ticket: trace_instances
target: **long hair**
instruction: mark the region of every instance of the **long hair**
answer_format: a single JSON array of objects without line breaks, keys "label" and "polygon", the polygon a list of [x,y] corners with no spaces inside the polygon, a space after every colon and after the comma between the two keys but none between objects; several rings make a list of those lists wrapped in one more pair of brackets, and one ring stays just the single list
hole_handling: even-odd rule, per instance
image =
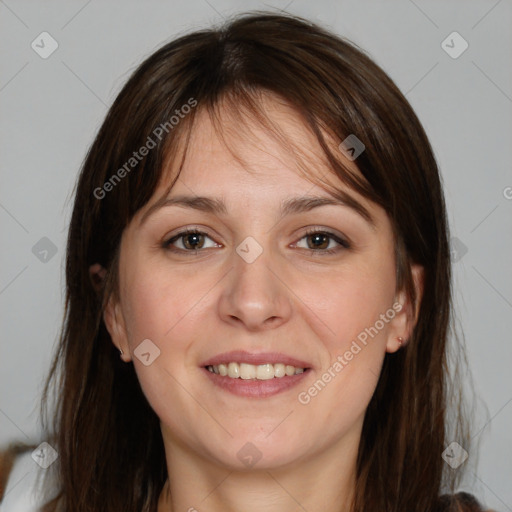
[{"label": "long hair", "polygon": [[[353,44],[305,20],[296,17],[261,13],[242,14],[217,29],[195,31],[162,46],[138,67],[114,101],[84,161],[77,184],[67,246],[65,316],[60,339],[44,389],[42,415],[59,457],[54,469],[59,493],[47,502],[44,511],[86,512],[155,511],[167,474],[165,456],[159,421],[143,394],[132,365],[122,363],[101,318],[108,297],[118,291],[118,263],[121,235],[136,212],[148,202],[163,176],[164,163],[179,158],[200,109],[206,109],[214,120],[221,105],[267,124],[258,99],[260,93],[273,93],[293,106],[316,136],[333,174],[346,185],[384,208],[394,229],[398,287],[415,301],[411,269],[413,262],[424,266],[424,288],[416,326],[407,346],[392,356],[386,355],[379,381],[366,413],[359,449],[353,512],[372,510],[393,511],[479,510],[478,504],[467,499],[440,497],[443,492],[454,493],[457,472],[448,472],[441,455],[447,444],[446,417],[450,402],[447,353],[451,316],[451,281],[447,218],[438,168],[425,132],[407,100],[381,68]],[[356,159],[362,178],[348,171],[332,141],[338,144],[354,133],[367,149]],[[90,280],[89,266],[98,262],[107,270],[106,285],[98,291]],[[462,417],[455,416],[457,441],[468,450]],[[52,390],[57,402],[50,424],[45,413]],[[151,145],[151,149],[134,164],[133,152]],[[175,123],[177,112],[188,112]]]}]

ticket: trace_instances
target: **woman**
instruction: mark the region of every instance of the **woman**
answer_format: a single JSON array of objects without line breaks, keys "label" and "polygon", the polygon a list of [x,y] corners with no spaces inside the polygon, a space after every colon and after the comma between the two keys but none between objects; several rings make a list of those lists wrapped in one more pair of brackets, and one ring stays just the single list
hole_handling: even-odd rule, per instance
[{"label": "woman", "polygon": [[251,14],[239,17],[219,29],[194,32],[165,45],[139,67],[117,97],[88,154],[79,178],[68,240],[66,319],[45,392],[55,383],[60,402],[51,430],[59,462],[47,473],[59,483],[43,510],[104,511],[252,510],[395,511],[482,510],[468,494],[454,494],[463,465],[447,466],[445,450],[453,440],[450,458],[469,450],[463,419],[459,415],[450,438],[445,416],[454,396],[446,374],[447,342],[451,313],[450,260],[446,214],[438,169],[427,137],[406,99],[380,68],[353,45],[302,19],[270,14]]}]

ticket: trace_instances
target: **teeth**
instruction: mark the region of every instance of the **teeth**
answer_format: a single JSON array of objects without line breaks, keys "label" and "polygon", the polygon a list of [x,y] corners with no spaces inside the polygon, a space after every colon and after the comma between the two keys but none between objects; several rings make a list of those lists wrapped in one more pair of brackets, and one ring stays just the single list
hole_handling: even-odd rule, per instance
[{"label": "teeth", "polygon": [[258,365],[256,371],[256,378],[259,380],[266,380],[273,379],[275,375],[274,365],[270,364],[265,364],[263,365]]},{"label": "teeth", "polygon": [[295,367],[294,367],[290,365],[286,365],[285,368],[285,372],[287,376],[291,376],[295,374]]},{"label": "teeth", "polygon": [[240,367],[237,363],[233,362],[228,364],[228,376],[231,378],[236,378],[240,377]]},{"label": "teeth", "polygon": [[[243,363],[239,365],[240,371],[240,378],[245,379],[243,380],[254,379],[256,378],[256,367],[253,365]],[[237,364],[235,363],[229,363],[232,364]]]},{"label": "teeth", "polygon": [[291,376],[303,373],[305,369],[279,363],[273,364],[268,363],[260,365],[255,365],[244,363],[231,362],[227,364],[211,365],[207,367],[208,371],[226,377],[226,376],[234,379],[239,378],[246,380],[269,380],[275,378],[281,378],[285,376]]},{"label": "teeth", "polygon": [[283,364],[278,363],[273,365],[274,367],[274,377],[280,378],[285,376],[285,365]]}]

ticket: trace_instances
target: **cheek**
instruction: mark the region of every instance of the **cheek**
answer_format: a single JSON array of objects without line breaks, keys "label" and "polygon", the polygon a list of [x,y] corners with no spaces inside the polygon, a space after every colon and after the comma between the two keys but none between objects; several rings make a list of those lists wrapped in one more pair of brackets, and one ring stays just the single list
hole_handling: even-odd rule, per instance
[{"label": "cheek", "polygon": [[[314,376],[305,388],[298,390],[297,400],[305,421],[312,416],[323,425],[322,432],[324,443],[329,444],[348,432],[361,421],[377,385],[384,357],[389,324],[395,314],[391,308],[393,299],[393,279],[377,280],[374,272],[366,274],[362,273],[341,276],[329,282],[338,292],[329,295],[329,300],[323,300],[323,311],[316,311],[322,322],[317,321],[314,314],[308,317],[316,324],[318,335],[321,328],[324,334],[321,339],[322,367]],[[329,325],[329,334],[325,335],[326,329],[321,327],[322,323]]]},{"label": "cheek", "polygon": [[[191,399],[187,390],[189,386],[183,384],[187,382],[190,348],[197,337],[197,324],[196,317],[201,311],[199,300],[207,292],[209,283],[203,283],[199,286],[183,286],[190,279],[182,273],[171,273],[161,265],[133,265],[131,274],[125,276],[124,301],[123,306],[133,364],[141,387],[152,408],[161,420],[173,430],[184,436],[188,435],[183,425],[188,423],[182,419],[187,417],[191,423],[194,417],[200,417],[204,412],[198,404]],[[137,348],[144,339],[154,343],[160,352],[147,367],[137,356]],[[151,360],[154,356],[150,347]]]},{"label": "cheek", "polygon": [[[317,333],[328,347],[331,355],[345,349],[347,344],[376,323],[382,314],[386,314],[393,303],[395,287],[394,261],[379,260],[375,258],[356,266],[348,266],[328,275],[317,276],[302,283],[301,290],[297,293],[302,297],[306,298],[305,302],[314,314],[309,313],[310,321],[316,325]],[[388,323],[380,321],[377,327],[383,338],[388,328]]]},{"label": "cheek", "polygon": [[[379,253],[391,255],[392,247],[387,247],[374,252],[375,256],[358,261],[358,265],[350,265],[330,275],[314,280],[309,280],[307,285],[302,288],[302,295],[308,297],[307,303],[311,305],[311,311],[304,310],[304,314],[309,320],[310,327],[315,330],[322,343],[322,369],[316,377],[315,386],[302,390],[305,394],[301,403],[308,402],[321,414],[325,410],[342,422],[349,410],[352,417],[363,413],[375,389],[385,354],[387,337],[395,312],[392,308],[395,294],[395,274],[393,257],[379,258]],[[332,404],[340,404],[344,412],[342,413]]]},{"label": "cheek", "polygon": [[124,308],[127,313],[125,320],[127,325],[130,344],[133,348],[142,340],[148,338],[153,340],[159,345],[166,345],[166,341],[173,338],[173,334],[178,331],[184,324],[183,320],[199,302],[203,286],[195,286],[199,283],[193,283],[182,273],[170,272],[160,265],[141,265],[139,269],[134,268],[131,276],[127,276]]}]

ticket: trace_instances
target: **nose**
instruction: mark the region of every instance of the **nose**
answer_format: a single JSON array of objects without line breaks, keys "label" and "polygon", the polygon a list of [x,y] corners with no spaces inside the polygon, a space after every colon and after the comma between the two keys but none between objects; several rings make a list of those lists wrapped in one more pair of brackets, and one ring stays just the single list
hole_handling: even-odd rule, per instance
[{"label": "nose", "polygon": [[219,313],[223,321],[238,326],[243,325],[248,331],[255,331],[276,328],[288,321],[292,312],[291,293],[284,281],[275,262],[273,263],[265,250],[255,261],[249,262],[245,260],[234,251],[233,258],[233,266],[227,275],[221,295],[218,303]]}]

